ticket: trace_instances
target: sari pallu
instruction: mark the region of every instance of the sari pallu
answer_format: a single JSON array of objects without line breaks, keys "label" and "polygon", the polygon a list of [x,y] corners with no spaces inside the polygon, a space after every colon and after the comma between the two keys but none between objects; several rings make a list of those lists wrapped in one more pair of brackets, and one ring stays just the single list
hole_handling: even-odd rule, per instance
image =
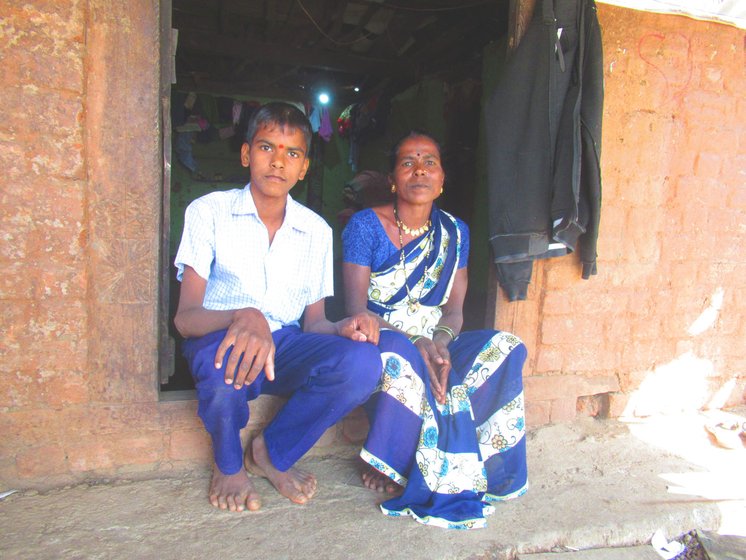
[{"label": "sari pallu", "polygon": [[[372,270],[368,294],[368,309],[381,316],[393,326],[411,335],[422,334],[432,338],[432,330],[437,325],[442,313],[440,307],[446,303],[454,280],[461,254],[461,234],[454,217],[433,205],[430,219],[432,224],[430,231],[415,239],[393,254],[381,265],[380,270]],[[405,258],[402,266],[402,252]],[[409,304],[416,301],[414,306]]]},{"label": "sari pallu", "polygon": [[[401,332],[382,330],[379,344],[384,368],[377,390],[365,406],[371,425],[361,456],[369,464],[405,488],[401,496],[385,501],[380,508],[389,516],[409,515],[419,522],[447,528],[468,529],[486,526],[485,516],[495,511],[492,503],[517,497],[526,491],[527,485],[522,370],[526,355],[526,348],[515,335],[488,330],[463,333],[448,345],[452,363],[445,405],[438,404],[432,393],[426,366],[417,348]],[[405,246],[406,270],[420,270],[420,277],[409,277],[409,293],[416,298],[424,288],[416,313],[410,309],[400,262],[390,259],[377,271],[372,271],[369,293],[379,297],[369,301],[369,307],[409,334],[420,334],[430,337],[440,317],[439,306],[447,301],[457,268],[460,240],[455,220],[445,213],[440,213],[429,254],[425,235]]]}]

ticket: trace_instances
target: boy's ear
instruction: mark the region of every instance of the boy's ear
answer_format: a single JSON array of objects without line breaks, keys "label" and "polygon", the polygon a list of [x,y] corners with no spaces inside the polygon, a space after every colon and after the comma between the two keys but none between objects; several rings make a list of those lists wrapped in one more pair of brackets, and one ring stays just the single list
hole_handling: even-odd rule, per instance
[{"label": "boy's ear", "polygon": [[245,141],[242,145],[240,153],[241,159],[241,163],[243,167],[249,167],[250,163],[250,145]]},{"label": "boy's ear", "polygon": [[299,174],[298,180],[303,180],[309,168],[310,164],[310,159],[306,157],[303,164],[301,172]]}]

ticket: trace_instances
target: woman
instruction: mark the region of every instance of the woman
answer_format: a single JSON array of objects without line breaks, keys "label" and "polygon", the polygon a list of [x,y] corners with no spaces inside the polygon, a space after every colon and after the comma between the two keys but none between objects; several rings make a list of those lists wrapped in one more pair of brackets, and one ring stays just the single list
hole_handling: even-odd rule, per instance
[{"label": "woman", "polygon": [[522,382],[522,368],[526,355],[525,346],[512,334],[488,330],[460,333],[463,321],[462,308],[467,286],[468,228],[462,221],[437,208],[434,202],[443,191],[445,176],[441,163],[439,146],[433,138],[423,132],[411,132],[394,147],[390,179],[394,202],[355,213],[343,232],[345,301],[348,314],[368,309],[378,316],[382,329],[379,342],[384,368],[379,388],[366,405],[371,427],[361,456],[372,468],[362,476],[366,487],[393,493],[399,485],[401,494],[381,504],[382,511],[391,516],[410,515],[423,524],[465,529],[485,526],[485,516],[494,510],[490,503],[517,497],[527,490]]}]

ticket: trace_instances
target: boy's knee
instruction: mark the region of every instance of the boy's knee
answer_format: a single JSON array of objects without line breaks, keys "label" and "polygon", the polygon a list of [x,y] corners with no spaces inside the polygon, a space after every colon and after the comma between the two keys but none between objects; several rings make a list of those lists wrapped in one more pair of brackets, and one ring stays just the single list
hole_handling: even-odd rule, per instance
[{"label": "boy's knee", "polygon": [[353,390],[365,396],[369,395],[375,388],[380,378],[382,367],[380,352],[377,346],[369,343],[353,342],[345,348],[343,359],[343,368],[348,376],[349,384]]},{"label": "boy's knee", "polygon": [[197,387],[197,397],[201,406],[215,413],[222,411],[226,412],[245,407],[248,400],[247,395],[247,388],[235,389],[232,385],[228,385],[224,383],[207,386],[202,385]]}]

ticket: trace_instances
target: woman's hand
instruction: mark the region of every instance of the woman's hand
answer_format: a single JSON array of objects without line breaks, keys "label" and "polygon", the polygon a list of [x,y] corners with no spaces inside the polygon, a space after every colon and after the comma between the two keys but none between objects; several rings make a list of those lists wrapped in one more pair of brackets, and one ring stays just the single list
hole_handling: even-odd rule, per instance
[{"label": "woman's hand", "polygon": [[423,336],[414,342],[423,358],[426,365],[431,383],[431,387],[436,400],[440,404],[444,404],[446,399],[448,376],[451,368],[450,355],[446,344],[450,341],[450,337],[441,335],[437,333],[433,341]]}]

